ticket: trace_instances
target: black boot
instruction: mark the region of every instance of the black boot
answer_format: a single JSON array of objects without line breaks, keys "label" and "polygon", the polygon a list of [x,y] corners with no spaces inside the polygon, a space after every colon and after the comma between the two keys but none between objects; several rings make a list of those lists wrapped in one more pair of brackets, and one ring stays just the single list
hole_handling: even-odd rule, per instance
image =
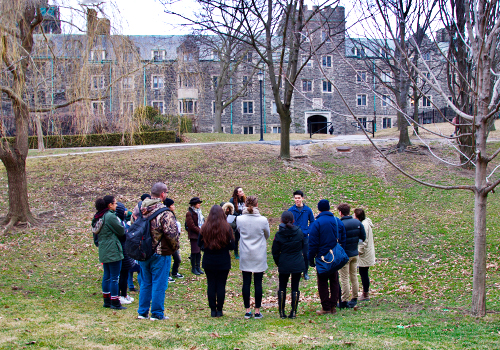
[{"label": "black boot", "polygon": [[298,291],[292,291],[291,300],[292,305],[292,309],[288,317],[292,319],[295,319],[299,300],[300,296],[300,292]]},{"label": "black boot", "polygon": [[111,299],[111,309],[122,310],[127,309],[126,307],[122,306],[119,299]]},{"label": "black boot", "polygon": [[348,307],[348,302],[344,301],[340,301],[339,304],[339,309],[349,308]]},{"label": "black boot", "polygon": [[197,269],[196,260],[196,254],[191,254],[191,264],[192,268],[191,272],[195,275],[200,275],[200,274]]},{"label": "black boot", "polygon": [[196,268],[199,274],[204,274],[204,270],[203,272],[200,267],[201,259],[201,253],[197,253],[196,256]]},{"label": "black boot", "polygon": [[285,312],[286,295],[286,291],[280,290],[278,292],[278,305],[280,318],[284,319],[288,317],[286,315]]},{"label": "black boot", "polygon": [[350,308],[354,308],[357,304],[357,298],[353,298],[349,303],[348,301],[348,307]]},{"label": "black boot", "polygon": [[103,307],[108,308],[112,307],[111,306],[111,304],[110,293],[103,293],[103,298],[104,302]]}]

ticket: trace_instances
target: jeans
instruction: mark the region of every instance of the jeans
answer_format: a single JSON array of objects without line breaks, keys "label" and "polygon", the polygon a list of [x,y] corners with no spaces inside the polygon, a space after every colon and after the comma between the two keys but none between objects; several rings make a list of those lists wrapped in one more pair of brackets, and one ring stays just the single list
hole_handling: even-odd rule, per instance
[{"label": "jeans", "polygon": [[209,270],[205,269],[207,280],[207,294],[209,305],[211,311],[222,311],[225,299],[226,284],[229,270]]},{"label": "jeans", "polygon": [[181,260],[179,250],[176,250],[172,256],[173,261],[172,268],[172,273],[171,273],[173,276],[178,274],[179,264],[180,266]]},{"label": "jeans", "polygon": [[358,255],[350,257],[348,262],[339,270],[342,292],[342,301],[348,301],[350,292],[349,283],[349,279],[352,287],[352,298],[358,298],[359,286],[357,274],[357,269]]},{"label": "jeans", "polygon": [[120,259],[119,261],[107,263],[103,263],[103,272],[102,287],[102,291],[104,294],[111,293],[111,296],[117,297],[119,294],[119,280],[122,261]]},{"label": "jeans", "polygon": [[[251,284],[252,272],[242,271],[243,276],[243,280],[242,293],[245,308],[250,308],[250,288]],[[259,273],[253,273],[254,277],[255,301],[255,308],[260,308],[262,300],[262,285],[263,275],[264,271]]]},{"label": "jeans", "polygon": [[308,271],[309,265],[308,254],[309,246],[308,241],[309,243],[309,239],[307,236],[304,241],[305,244],[304,245],[302,252],[304,260],[305,268],[304,273],[307,273]]},{"label": "jeans", "polygon": [[320,297],[321,303],[323,310],[328,311],[336,308],[339,292],[339,283],[338,272],[336,271],[328,276],[324,277],[318,274],[317,276],[318,292]]},{"label": "jeans", "polygon": [[364,293],[368,293],[369,291],[370,284],[369,273],[369,268],[368,266],[366,267],[358,267],[362,283]]},{"label": "jeans", "polygon": [[168,278],[171,262],[171,256],[165,256],[154,254],[152,257],[145,261],[140,261],[139,263],[141,267],[141,275],[138,315],[147,315],[151,306],[151,315],[162,318],[164,315],[164,307],[165,293],[168,287]]},{"label": "jeans", "polygon": [[128,271],[128,285],[129,289],[135,288],[134,284],[133,283],[133,272],[138,272],[137,279],[140,286],[140,270],[141,272],[140,266],[137,262],[136,265],[135,264],[133,268]]},{"label": "jeans", "polygon": [[[284,291],[286,292],[288,281],[289,281],[290,273],[279,273],[279,291]],[[299,284],[301,276],[301,273],[292,273],[291,276],[292,276],[291,281],[291,291],[294,292],[298,292],[299,290]]]}]

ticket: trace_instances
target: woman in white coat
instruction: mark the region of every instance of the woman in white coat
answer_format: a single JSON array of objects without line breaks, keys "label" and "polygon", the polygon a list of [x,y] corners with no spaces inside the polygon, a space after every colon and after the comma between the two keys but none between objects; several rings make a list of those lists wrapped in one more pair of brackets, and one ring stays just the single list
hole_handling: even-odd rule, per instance
[{"label": "woman in white coat", "polygon": [[366,238],[364,242],[360,242],[358,246],[359,257],[358,260],[358,268],[362,283],[363,289],[362,296],[357,300],[362,301],[364,300],[369,301],[369,293],[370,281],[368,271],[370,266],[373,266],[375,263],[375,254],[373,234],[372,229],[373,225],[372,221],[368,218],[366,218],[364,210],[360,208],[354,209],[354,215],[353,217],[361,221],[364,227],[366,234]]},{"label": "woman in white coat", "polygon": [[243,276],[243,283],[242,292],[244,304],[246,311],[245,318],[248,319],[252,317],[250,306],[250,290],[252,275],[254,276],[255,302],[254,318],[259,319],[263,317],[260,310],[262,299],[262,280],[264,271],[268,269],[267,260],[267,246],[266,241],[270,235],[270,230],[268,220],[259,214],[257,197],[253,196],[248,196],[245,203],[246,207],[237,220],[237,229],[240,234],[240,262],[239,266]]}]

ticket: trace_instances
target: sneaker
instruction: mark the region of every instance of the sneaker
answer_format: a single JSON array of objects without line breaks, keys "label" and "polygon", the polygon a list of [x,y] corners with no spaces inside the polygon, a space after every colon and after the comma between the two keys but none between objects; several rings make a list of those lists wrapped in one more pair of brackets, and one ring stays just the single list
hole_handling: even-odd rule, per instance
[{"label": "sneaker", "polygon": [[238,253],[236,251],[235,253],[235,259],[238,260],[240,259],[238,258],[240,258]]},{"label": "sneaker", "polygon": [[174,275],[173,276],[173,277],[181,279],[185,277],[181,274],[179,273],[178,273]]},{"label": "sneaker", "polygon": [[168,316],[158,315],[152,315],[150,318],[151,321],[162,320],[168,320],[169,318]]},{"label": "sneaker", "polygon": [[169,281],[167,282],[172,283],[176,281],[171,277],[169,275],[168,280]]},{"label": "sneaker", "polygon": [[246,314],[245,312],[244,318],[246,319],[250,319],[252,317],[252,313],[251,312],[247,312]]},{"label": "sneaker", "polygon": [[147,313],[145,314],[139,314],[137,317],[137,319],[148,319],[149,317]]},{"label": "sneaker", "polygon": [[304,275],[304,280],[306,280],[306,281],[310,279],[310,278],[307,272],[305,272]]},{"label": "sneaker", "polygon": [[128,301],[133,302],[135,299],[129,295],[128,295],[125,297],[123,298],[126,299]]},{"label": "sneaker", "polygon": [[128,301],[126,297],[120,296],[119,298],[120,302],[122,305],[125,304],[130,304],[133,302],[129,300]]},{"label": "sneaker", "polygon": [[132,292],[136,292],[137,291],[135,287],[133,287],[128,289],[130,290],[128,291]]},{"label": "sneaker", "polygon": [[255,313],[254,318],[257,319],[262,319],[263,317],[264,316],[260,313]]}]

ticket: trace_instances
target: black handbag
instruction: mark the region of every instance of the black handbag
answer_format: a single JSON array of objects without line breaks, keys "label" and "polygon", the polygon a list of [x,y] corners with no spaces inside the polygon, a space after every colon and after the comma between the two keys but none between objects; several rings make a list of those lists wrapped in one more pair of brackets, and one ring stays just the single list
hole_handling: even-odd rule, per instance
[{"label": "black handbag", "polygon": [[318,255],[315,259],[316,267],[318,274],[323,275],[329,275],[334,272],[342,268],[349,260],[347,255],[344,250],[338,242],[338,237],[339,231],[337,222],[337,231],[336,238],[337,244],[332,248],[329,251],[326,255],[319,257]]}]

